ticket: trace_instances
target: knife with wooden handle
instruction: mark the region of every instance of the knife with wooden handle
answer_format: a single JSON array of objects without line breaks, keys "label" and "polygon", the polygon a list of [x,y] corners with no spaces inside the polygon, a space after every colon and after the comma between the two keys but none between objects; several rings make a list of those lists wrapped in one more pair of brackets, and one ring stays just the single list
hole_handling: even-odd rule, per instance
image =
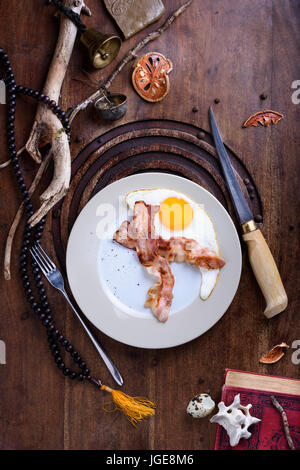
[{"label": "knife with wooden handle", "polygon": [[260,230],[257,228],[253,219],[253,215],[248,205],[235,175],[229,158],[219,132],[211,106],[209,112],[212,132],[218,154],[230,195],[238,218],[242,228],[244,241],[247,243],[249,259],[256,279],[266,300],[266,308],[264,313],[267,318],[271,318],[286,309],[288,302],[287,296],[277,267],[275,261],[265,240]]}]

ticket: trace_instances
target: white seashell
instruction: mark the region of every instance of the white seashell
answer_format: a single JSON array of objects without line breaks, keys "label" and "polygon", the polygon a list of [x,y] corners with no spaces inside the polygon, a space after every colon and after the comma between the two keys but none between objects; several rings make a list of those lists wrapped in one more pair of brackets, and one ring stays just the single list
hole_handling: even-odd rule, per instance
[{"label": "white seashell", "polygon": [[252,425],[261,421],[261,420],[250,415],[249,411],[252,406],[251,404],[244,406],[240,404],[240,396],[238,393],[234,398],[233,402],[230,406],[226,407],[223,401],[218,404],[219,410],[217,414],[213,416],[210,420],[211,423],[217,423],[224,427],[229,437],[231,447],[235,447],[239,442],[241,438],[249,439],[252,434],[248,431],[248,427]]},{"label": "white seashell", "polygon": [[209,415],[213,410],[215,407],[215,403],[208,394],[200,394],[196,396],[189,402],[189,403],[187,407],[187,413],[194,418],[202,418]]}]

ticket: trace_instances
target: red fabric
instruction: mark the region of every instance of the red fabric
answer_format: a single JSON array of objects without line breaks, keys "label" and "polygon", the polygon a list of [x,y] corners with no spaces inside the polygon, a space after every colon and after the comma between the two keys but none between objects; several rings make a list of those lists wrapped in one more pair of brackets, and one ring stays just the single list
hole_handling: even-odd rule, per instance
[{"label": "red fabric", "polygon": [[288,450],[289,448],[286,440],[281,415],[271,402],[270,397],[272,394],[283,407],[287,415],[291,435],[296,449],[300,449],[300,396],[269,392],[242,388],[232,387],[224,385],[221,399],[227,406],[231,404],[235,395],[239,393],[242,405],[252,404],[250,414],[262,420],[261,422],[253,425],[249,429],[252,435],[248,440],[242,438],[238,445],[233,448],[230,446],[228,437],[226,431],[219,424],[217,427],[215,446],[215,450]]}]

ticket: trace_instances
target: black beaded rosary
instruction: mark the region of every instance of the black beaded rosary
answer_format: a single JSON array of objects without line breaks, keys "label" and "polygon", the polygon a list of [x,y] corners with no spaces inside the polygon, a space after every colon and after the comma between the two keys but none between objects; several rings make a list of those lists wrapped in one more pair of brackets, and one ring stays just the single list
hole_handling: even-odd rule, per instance
[{"label": "black beaded rosary", "polygon": [[[154,403],[142,397],[131,397],[120,391],[114,390],[102,384],[101,381],[91,376],[89,369],[78,352],[60,332],[55,326],[54,321],[46,292],[37,263],[29,258],[29,248],[34,244],[39,242],[42,236],[46,220],[45,216],[34,228],[27,222],[34,213],[30,195],[24,180],[16,148],[15,137],[15,116],[16,98],[18,94],[23,94],[31,97],[42,103],[46,104],[61,121],[63,129],[70,140],[70,133],[71,129],[65,112],[48,96],[28,88],[16,84],[14,74],[7,54],[0,47],[0,66],[2,62],[5,74],[4,79],[8,97],[7,139],[9,152],[17,183],[24,202],[26,222],[19,262],[19,269],[26,298],[31,308],[46,328],[50,350],[57,366],[64,376],[68,376],[71,380],[75,379],[91,383],[99,389],[110,392],[117,409],[121,409],[127,416],[131,423],[135,424],[141,420],[154,414]],[[77,372],[67,367],[61,355],[60,346],[65,349],[79,369]],[[38,294],[38,300],[34,294],[34,289],[30,281],[31,275],[35,281],[35,290]],[[30,264],[32,275],[27,271]]]},{"label": "black beaded rosary", "polygon": [[[55,327],[44,285],[37,265],[33,260],[29,264],[29,245],[40,241],[43,231],[46,219],[44,216],[34,229],[27,223],[25,227],[20,258],[20,273],[27,300],[33,310],[42,323],[46,328],[50,348],[58,368],[62,371],[64,375],[73,379],[77,378],[81,381],[85,379],[94,383],[95,380],[89,374],[89,370],[79,354],[67,340]],[[16,95],[19,94],[30,96],[37,100],[46,104],[61,121],[64,130],[70,139],[70,128],[69,121],[65,113],[56,103],[47,96],[31,89],[16,85],[15,79],[8,56],[1,48],[0,51],[0,57],[6,73],[4,81],[8,95],[8,120],[7,127],[8,147],[11,159],[11,163],[14,170],[18,186],[24,201],[26,221],[33,215],[33,206],[22,173],[16,149],[15,136],[15,117]],[[75,363],[79,365],[80,373],[75,372],[66,367],[60,354],[59,343],[69,352]],[[39,302],[34,296],[28,273],[28,265],[31,264],[32,272],[39,295]],[[99,381],[96,381],[99,388]]]}]

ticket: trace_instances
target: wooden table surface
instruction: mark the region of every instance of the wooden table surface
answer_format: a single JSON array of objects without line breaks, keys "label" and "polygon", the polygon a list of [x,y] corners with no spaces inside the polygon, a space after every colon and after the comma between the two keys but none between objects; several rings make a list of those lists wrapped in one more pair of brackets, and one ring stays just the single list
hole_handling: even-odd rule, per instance
[{"label": "wooden table surface", "polygon": [[[212,449],[216,427],[206,420],[193,420],[186,415],[185,409],[189,399],[199,392],[209,391],[217,403],[220,398],[224,369],[231,368],[291,377],[299,377],[299,366],[292,363],[292,348],[278,364],[268,366],[259,364],[259,358],[275,344],[285,340],[289,345],[300,338],[299,317],[299,214],[297,145],[299,138],[300,105],[292,104],[292,82],[300,78],[298,55],[300,11],[298,0],[195,0],[188,10],[157,40],[146,47],[145,51],[159,51],[172,60],[174,65],[169,96],[159,104],[147,104],[137,96],[130,83],[131,65],[116,78],[111,90],[127,94],[129,102],[127,114],[117,125],[144,119],[168,119],[190,123],[209,131],[208,108],[215,98],[220,98],[215,111],[225,142],[239,157],[253,177],[261,198],[264,222],[261,228],[277,262],[289,299],[289,306],[285,312],[268,321],[263,315],[264,301],[253,275],[243,245],[243,266],[240,286],[232,304],[222,319],[204,335],[185,345],[167,350],[143,350],[121,344],[99,333],[104,346],[118,364],[125,378],[125,388],[128,393],[148,396],[158,402],[156,417],[134,429],[119,413],[107,414],[102,410],[103,395],[88,385],[66,379],[58,371],[49,352],[44,329],[34,317],[25,300],[17,266],[21,229],[14,246],[12,280],[5,282],[1,274],[1,304],[0,338],[6,345],[6,364],[0,364],[0,449]],[[18,83],[37,89],[42,89],[56,41],[58,24],[53,15],[54,9],[43,0],[0,0],[0,45],[9,53]],[[57,324],[78,349],[92,369],[93,375],[111,383],[108,373],[62,297],[47,285]],[[3,259],[6,236],[20,201],[11,167],[0,171],[0,252]],[[72,79],[83,77],[79,69],[84,66],[83,50],[76,44],[62,91],[61,105],[65,109],[92,93],[90,86]],[[111,127],[95,121],[90,109],[78,115],[72,127],[73,139],[71,149],[73,157],[93,139]],[[18,145],[23,145],[32,125],[36,104],[27,98],[18,98],[16,124]],[[284,114],[284,118],[276,127],[242,129],[241,125],[247,117],[262,109],[274,109]],[[84,22],[106,33],[116,32],[117,28],[106,12],[101,0],[87,0],[93,15]],[[5,105],[0,107],[0,133],[1,163],[8,158],[5,136]],[[148,32],[154,29],[154,24],[123,44],[119,58]],[[24,170],[27,183],[31,181],[37,166],[24,155]],[[42,242],[53,256],[51,225],[47,223]],[[164,0],[168,14],[180,5],[183,0]],[[93,75],[98,79],[105,79],[116,63]],[[261,93],[267,93],[266,101],[259,100]]]}]

